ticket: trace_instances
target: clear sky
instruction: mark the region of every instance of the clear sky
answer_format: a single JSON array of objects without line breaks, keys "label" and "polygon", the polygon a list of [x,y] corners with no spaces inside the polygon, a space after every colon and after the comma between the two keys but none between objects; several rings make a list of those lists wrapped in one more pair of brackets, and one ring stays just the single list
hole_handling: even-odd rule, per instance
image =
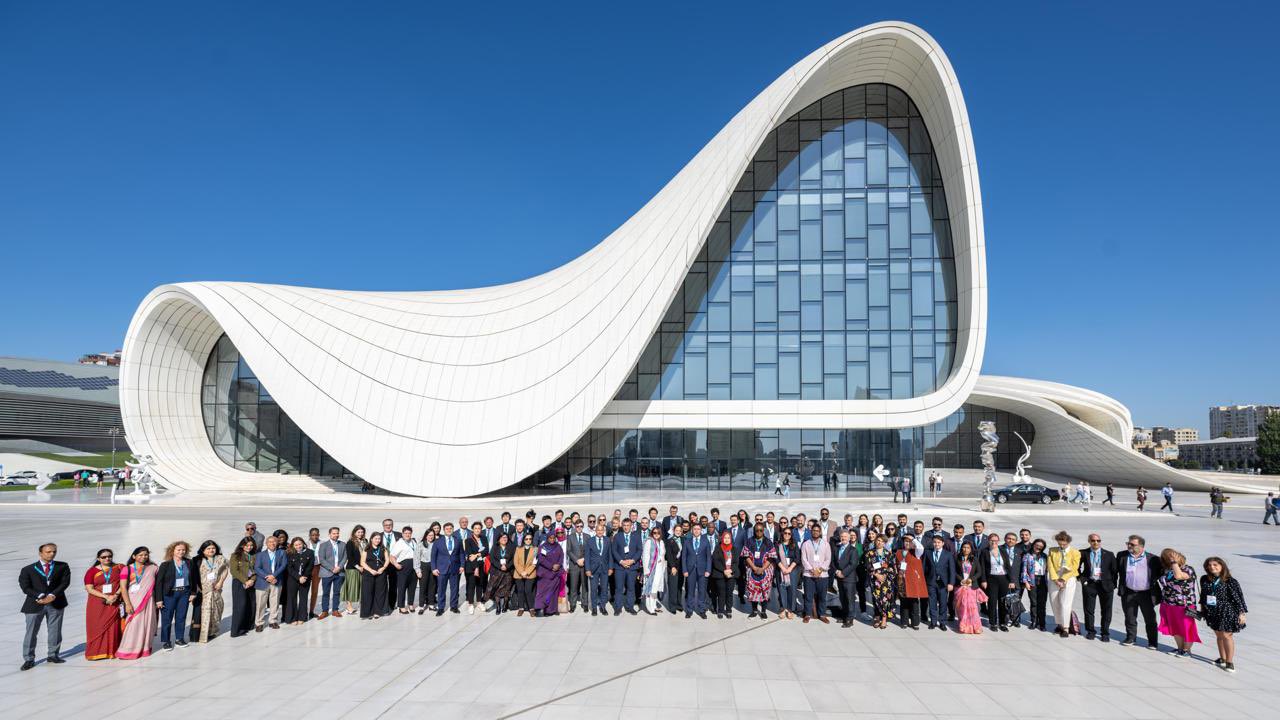
[{"label": "clear sky", "polygon": [[1277,11],[1274,3],[845,2],[514,3],[349,2],[8,2],[0,4],[0,266],[4,283],[0,354],[64,359],[118,347],[137,302],[158,283],[191,280],[240,280],[355,289],[437,289],[502,283],[550,269],[586,251],[643,205],[745,103],[795,61],[842,32],[885,18],[913,21],[936,37],[958,72],[974,129],[985,207],[990,308],[985,372],[1054,380],[1096,389],[1129,405],[1137,423],[1207,427],[1207,406],[1226,402],[1280,402],[1277,188]]}]

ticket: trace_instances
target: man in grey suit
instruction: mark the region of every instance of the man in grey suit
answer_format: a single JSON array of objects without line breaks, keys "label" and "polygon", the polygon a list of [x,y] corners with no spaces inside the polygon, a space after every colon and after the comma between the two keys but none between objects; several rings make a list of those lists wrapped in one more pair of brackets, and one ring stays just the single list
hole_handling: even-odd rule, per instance
[{"label": "man in grey suit", "polygon": [[346,543],[340,539],[340,531],[338,527],[331,527],[328,531],[328,539],[318,543],[316,550],[316,561],[322,586],[321,605],[318,619],[324,619],[330,615],[342,617],[339,607],[339,598],[345,577]]},{"label": "man in grey suit", "polygon": [[581,603],[584,611],[588,608],[586,574],[586,543],[589,538],[584,531],[584,522],[578,518],[567,539],[565,564],[568,572],[567,601],[569,612],[574,613],[576,604]]}]

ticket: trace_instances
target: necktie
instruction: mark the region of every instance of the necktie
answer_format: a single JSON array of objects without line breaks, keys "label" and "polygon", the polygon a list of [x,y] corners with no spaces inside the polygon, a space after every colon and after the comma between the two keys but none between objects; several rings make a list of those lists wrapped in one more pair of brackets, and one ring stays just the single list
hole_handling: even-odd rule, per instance
[{"label": "necktie", "polygon": [[47,581],[50,579],[50,565],[48,562],[44,562],[43,565],[44,574]]},{"label": "necktie", "polygon": [[933,554],[933,562],[935,563],[939,562],[940,558],[940,551],[935,550]]},{"label": "necktie", "polygon": [[693,544],[693,548],[696,554],[698,552],[699,548],[699,537],[695,536]]},{"label": "necktie", "polygon": [[597,547],[598,553],[603,553],[603,545],[601,537],[597,537]]},{"label": "necktie", "polygon": [[451,555],[453,552],[453,542],[451,537],[446,542],[447,552]]}]

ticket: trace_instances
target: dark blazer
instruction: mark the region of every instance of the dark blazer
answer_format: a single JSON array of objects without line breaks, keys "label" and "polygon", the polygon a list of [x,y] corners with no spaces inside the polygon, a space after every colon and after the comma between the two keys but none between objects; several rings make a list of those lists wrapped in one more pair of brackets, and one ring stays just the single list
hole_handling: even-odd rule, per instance
[{"label": "dark blazer", "polygon": [[170,594],[185,594],[189,596],[195,595],[199,583],[196,569],[188,558],[183,561],[185,576],[185,587],[181,589],[176,589],[177,571],[174,560],[163,561],[159,564],[154,597],[158,600]]},{"label": "dark blazer", "polygon": [[[974,554],[971,561],[971,571],[969,577],[975,587],[979,586],[986,578],[982,568],[980,556]],[[964,577],[962,568],[960,554],[955,554],[955,583],[959,584]],[[932,554],[929,550],[925,554]]]},{"label": "dark blazer", "polygon": [[51,604],[55,608],[61,609],[67,607],[66,591],[70,583],[70,574],[69,567],[66,563],[55,560],[51,562],[48,581],[37,567],[38,561],[24,565],[19,574],[19,585],[25,597],[21,612],[27,614],[42,613],[45,606],[36,602],[37,598],[43,595],[53,594],[55,598]]},{"label": "dark blazer", "polygon": [[[1121,597],[1128,595],[1131,591],[1127,587],[1125,582],[1128,560],[1125,556],[1130,554],[1126,551],[1119,553],[1115,553],[1115,565],[1114,586]],[[1158,578],[1163,574],[1164,570],[1160,557],[1148,552],[1144,552],[1148,566],[1148,585],[1147,590],[1159,593],[1157,582]]]},{"label": "dark blazer", "polygon": [[1097,589],[1109,594],[1114,591],[1117,579],[1116,560],[1114,553],[1105,549],[1100,549],[1099,576],[1097,580],[1092,579],[1094,572],[1091,549],[1083,549],[1081,553],[1081,562],[1078,577],[1082,583],[1093,586]]},{"label": "dark blazer", "polygon": [[672,533],[672,528],[674,525],[683,521],[683,519],[678,516],[673,517],[669,515],[662,519],[662,526],[664,534],[664,537],[670,537]]},{"label": "dark blazer", "polygon": [[628,543],[627,533],[620,531],[611,538],[612,545],[611,556],[615,571],[625,570],[620,563],[624,560],[631,560],[636,561],[630,566],[630,570],[639,572],[643,541],[642,533],[633,527]]},{"label": "dark blazer", "polygon": [[692,577],[702,575],[710,571],[711,565],[711,552],[713,544],[707,535],[699,536],[698,551],[694,551],[693,534],[685,538],[681,561],[682,572],[687,573]]},{"label": "dark blazer", "polygon": [[613,565],[612,558],[612,542],[610,538],[593,535],[585,539],[584,548],[585,570],[591,572],[593,576],[599,574],[606,575]]},{"label": "dark blazer", "polygon": [[[846,546],[836,544],[832,549],[832,561],[831,566],[832,576],[839,581],[853,582],[858,576],[860,559],[857,546],[852,542]],[[838,570],[843,576],[839,578],[834,574]],[[844,553],[840,551],[845,548]]]},{"label": "dark blazer", "polygon": [[446,538],[437,538],[432,547],[430,555],[433,571],[437,571],[442,577],[457,573],[463,567],[463,543],[454,538],[452,554],[448,550]]},{"label": "dark blazer", "polygon": [[[1011,555],[1006,546],[999,546],[998,551],[997,561],[1004,572],[1006,586],[997,588],[1002,591],[1008,591],[1007,584],[1012,583],[1017,587],[1020,583],[1020,574],[1021,570],[1020,557],[1015,554]],[[991,571],[994,563],[988,548],[979,554],[979,564],[985,581],[989,583],[997,581],[998,576],[994,576]]]},{"label": "dark blazer", "polygon": [[939,586],[954,585],[956,581],[955,555],[946,549],[941,550],[939,560],[935,563],[933,559],[934,549],[926,549],[922,557],[923,571],[927,585]]},{"label": "dark blazer", "polygon": [[740,558],[742,550],[749,538],[753,536],[753,531],[750,527],[739,524],[737,528],[731,529],[734,554],[734,558]]},{"label": "dark blazer", "polygon": [[664,539],[665,547],[665,559],[670,570],[677,570],[680,568],[683,537],[679,541],[673,536],[669,536]]},{"label": "dark blazer", "polygon": [[728,525],[727,521],[721,518],[722,519],[717,519],[709,520],[708,528],[714,530],[717,537],[724,532],[724,530],[728,529]]},{"label": "dark blazer", "polygon": [[972,543],[974,546],[975,551],[981,551],[985,549],[989,541],[986,535],[978,535],[974,533],[970,533],[964,536],[963,540]]},{"label": "dark blazer", "polygon": [[315,564],[315,554],[309,549],[305,547],[302,551],[288,555],[287,563],[288,567],[289,577],[296,579],[311,576],[311,571]]},{"label": "dark blazer", "polygon": [[724,578],[727,570],[733,573],[732,577],[736,578],[739,555],[734,551],[732,558],[733,562],[727,565],[725,561],[725,555],[722,549],[717,545],[712,548],[710,556],[710,577],[717,578]]},{"label": "dark blazer", "polygon": [[[468,574],[472,574],[475,570],[483,568],[484,560],[488,553],[488,548],[484,545],[483,536],[478,540],[474,537],[468,537],[463,544],[463,567]],[[476,555],[480,556],[476,559],[470,559]]]},{"label": "dark blazer", "polygon": [[[272,552],[264,550],[254,555],[255,590],[266,590],[271,586],[266,579],[269,574],[273,574],[277,581],[276,586],[283,587],[287,571],[287,558],[284,550],[277,549]],[[274,573],[271,572],[269,558],[275,556]]]}]

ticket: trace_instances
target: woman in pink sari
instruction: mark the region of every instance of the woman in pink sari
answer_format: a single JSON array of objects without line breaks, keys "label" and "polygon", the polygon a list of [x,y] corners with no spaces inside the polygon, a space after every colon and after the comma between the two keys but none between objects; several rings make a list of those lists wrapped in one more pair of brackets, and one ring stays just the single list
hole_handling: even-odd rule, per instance
[{"label": "woman in pink sari", "polygon": [[957,585],[953,599],[960,634],[980,634],[982,630],[979,605],[986,602],[987,598],[980,585],[984,578],[971,542],[966,540],[961,546],[959,554],[955,560]]},{"label": "woman in pink sari", "polygon": [[148,548],[142,545],[133,552],[122,579],[126,584],[126,591],[123,595],[125,610],[123,632],[116,659],[137,659],[150,656],[157,625],[157,614],[154,595],[157,566],[150,562]]}]

